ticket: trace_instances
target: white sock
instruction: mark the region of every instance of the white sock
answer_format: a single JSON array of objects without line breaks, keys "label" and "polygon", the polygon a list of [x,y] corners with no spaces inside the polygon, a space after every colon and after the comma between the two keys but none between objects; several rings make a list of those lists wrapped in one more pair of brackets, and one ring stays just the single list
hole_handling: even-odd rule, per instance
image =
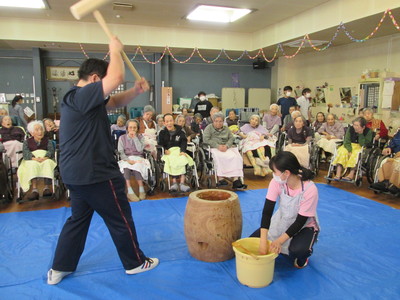
[{"label": "white sock", "polygon": [[139,186],[139,192],[141,193],[145,191],[144,188],[144,186]]},{"label": "white sock", "polygon": [[134,192],[132,188],[133,187],[128,187],[128,194],[133,194]]}]

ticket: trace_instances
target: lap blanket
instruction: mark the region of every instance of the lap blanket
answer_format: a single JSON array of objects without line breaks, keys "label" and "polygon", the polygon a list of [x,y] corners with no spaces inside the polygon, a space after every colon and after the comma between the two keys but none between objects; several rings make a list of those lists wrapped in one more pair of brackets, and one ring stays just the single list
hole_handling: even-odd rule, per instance
[{"label": "lap blanket", "polygon": [[231,178],[229,177],[243,177],[243,160],[241,155],[236,147],[234,148],[230,148],[225,152],[220,151],[216,148],[212,148],[211,151],[217,175],[218,176]]},{"label": "lap blanket", "polygon": [[321,148],[326,152],[334,154],[337,147],[337,143],[335,143],[342,140],[338,139],[332,139],[328,140],[328,139],[324,137],[319,140],[318,139],[317,145]]},{"label": "lap blanket", "polygon": [[164,167],[164,172],[170,175],[175,176],[181,175],[186,173],[186,165],[192,166],[194,165],[194,161],[193,160],[190,156],[186,154],[184,155],[180,155],[180,148],[178,147],[173,147],[169,149],[170,153],[170,154],[162,156],[161,160],[165,162]]},{"label": "lap blanket", "polygon": [[[54,170],[57,164],[51,159],[47,159],[46,161],[40,162],[33,160],[23,160],[20,165],[18,169],[17,173],[21,188],[26,193],[29,189],[31,180],[35,178],[45,178],[54,179]],[[43,150],[36,150],[31,153],[36,157],[44,157],[47,151]]]},{"label": "lap blanket", "polygon": [[307,144],[300,146],[294,146],[291,144],[290,144],[285,147],[285,151],[288,151],[294,154],[298,160],[301,166],[302,166],[305,168],[309,168],[309,164],[310,158],[309,148]]},{"label": "lap blanket", "polygon": [[120,168],[121,173],[124,173],[124,169],[129,169],[134,171],[138,171],[140,173],[144,180],[148,180],[148,172],[150,168],[150,162],[142,157],[138,156],[129,156],[128,159],[131,160],[135,161],[134,165],[122,160],[118,161],[118,164]]},{"label": "lap blanket", "polygon": [[243,153],[244,153],[251,150],[255,150],[261,147],[268,146],[272,148],[275,147],[276,142],[277,138],[273,136],[267,139],[262,139],[261,141],[261,133],[254,131],[251,132],[247,134],[247,138],[242,140],[241,143],[241,149]]},{"label": "lap blanket", "polygon": [[23,143],[20,142],[16,140],[11,140],[13,141],[8,141],[3,143],[4,146],[6,150],[7,155],[9,156],[13,167],[15,168],[18,167],[18,163],[16,157],[16,152],[22,151],[23,147]]}]

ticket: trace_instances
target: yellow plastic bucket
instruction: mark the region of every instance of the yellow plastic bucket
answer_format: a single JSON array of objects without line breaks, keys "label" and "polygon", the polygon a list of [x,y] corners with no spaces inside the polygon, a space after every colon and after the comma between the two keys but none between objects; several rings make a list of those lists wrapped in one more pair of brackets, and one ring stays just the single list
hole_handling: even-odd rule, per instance
[{"label": "yellow plastic bucket", "polygon": [[[264,255],[259,255],[258,249],[259,249],[260,238],[251,237],[241,239],[235,242],[246,249],[243,249],[237,245],[237,247],[233,246],[236,258],[236,271],[238,280],[244,285],[254,288],[261,288],[269,285],[273,280],[275,260],[278,255],[276,253],[272,253]],[[246,254],[246,250],[248,250],[252,255]]]}]

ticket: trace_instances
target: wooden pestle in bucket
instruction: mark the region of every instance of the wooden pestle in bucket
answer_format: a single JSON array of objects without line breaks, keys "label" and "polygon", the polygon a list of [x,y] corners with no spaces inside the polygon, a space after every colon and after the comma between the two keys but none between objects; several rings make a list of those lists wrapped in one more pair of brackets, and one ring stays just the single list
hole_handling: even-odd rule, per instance
[{"label": "wooden pestle in bucket", "polygon": [[233,245],[234,247],[242,249],[244,252],[245,253],[249,255],[254,258],[254,259],[259,260],[259,257],[258,256],[254,254],[246,248],[239,243],[235,241],[235,242],[232,243],[232,247]]}]

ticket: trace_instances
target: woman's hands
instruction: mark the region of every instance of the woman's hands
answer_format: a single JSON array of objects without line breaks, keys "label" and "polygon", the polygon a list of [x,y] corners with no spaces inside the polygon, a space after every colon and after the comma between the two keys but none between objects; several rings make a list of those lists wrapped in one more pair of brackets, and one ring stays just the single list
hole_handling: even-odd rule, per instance
[{"label": "woman's hands", "polygon": [[273,241],[270,245],[270,252],[273,252],[279,254],[281,251],[282,244],[280,242],[278,238],[277,240]]},{"label": "woman's hands", "polygon": [[226,152],[228,148],[228,146],[226,145],[218,145],[218,150],[222,152]]}]

